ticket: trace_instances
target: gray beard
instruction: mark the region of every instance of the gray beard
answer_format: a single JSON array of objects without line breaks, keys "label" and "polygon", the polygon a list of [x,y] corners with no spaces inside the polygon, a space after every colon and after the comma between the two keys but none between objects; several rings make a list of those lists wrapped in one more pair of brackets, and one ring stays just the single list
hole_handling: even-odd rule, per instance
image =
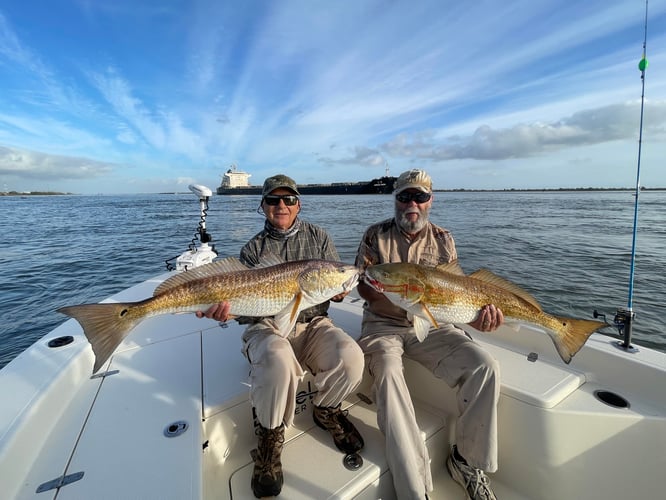
[{"label": "gray beard", "polygon": [[400,229],[409,234],[416,234],[426,227],[429,217],[430,208],[418,209],[419,216],[417,220],[413,222],[404,217],[408,209],[402,210],[396,206],[395,211],[395,219]]}]

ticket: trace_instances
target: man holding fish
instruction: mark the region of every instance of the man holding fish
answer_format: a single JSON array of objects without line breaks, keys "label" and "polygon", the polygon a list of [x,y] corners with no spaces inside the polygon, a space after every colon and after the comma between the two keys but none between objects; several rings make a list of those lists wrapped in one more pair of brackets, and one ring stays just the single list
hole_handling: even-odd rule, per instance
[{"label": "man holding fish", "polygon": [[[386,437],[386,452],[397,496],[401,499],[423,499],[433,489],[428,452],[416,421],[413,405],[403,374],[403,355],[417,361],[457,390],[459,414],[456,427],[456,443],[446,464],[453,478],[465,488],[467,497],[473,499],[495,499],[485,472],[494,472],[497,468],[497,408],[500,384],[498,362],[463,331],[452,324],[444,324],[423,334],[415,330],[415,316],[394,304],[369,281],[358,283],[358,292],[366,300],[360,342],[374,380],[373,388],[378,408],[378,424]],[[450,232],[428,221],[433,198],[431,177],[423,170],[411,170],[401,174],[395,184],[395,217],[368,227],[359,246],[356,263],[362,270],[378,264],[404,262],[433,266],[451,262],[457,259],[455,244]],[[503,323],[502,310],[488,303],[482,307],[475,320],[468,324],[481,331],[493,331]]]},{"label": "man holding fish", "polygon": [[[304,374],[303,366],[313,373],[317,392],[314,398],[313,416],[316,424],[330,432],[337,447],[345,453],[356,453],[365,445],[362,437],[341,408],[341,402],[360,384],[364,366],[363,354],[357,343],[341,329],[335,326],[327,315],[329,301],[308,308],[300,312],[294,329],[286,332],[277,323],[275,318],[238,318],[240,323],[250,323],[243,336],[243,351],[251,365],[251,400],[259,442],[254,454],[255,464],[251,484],[255,497],[276,496],[281,492],[283,479],[280,456],[284,442],[284,428],[293,422],[297,387]],[[340,260],[334,245],[326,230],[298,218],[301,204],[296,183],[285,175],[276,175],[265,180],[260,208],[266,218],[264,229],[250,240],[241,251],[241,262],[252,267],[263,265],[266,259],[278,256],[287,262],[311,259]],[[230,318],[230,302],[221,302],[196,315],[224,321]],[[341,301],[348,291],[335,296],[330,300]]]}]

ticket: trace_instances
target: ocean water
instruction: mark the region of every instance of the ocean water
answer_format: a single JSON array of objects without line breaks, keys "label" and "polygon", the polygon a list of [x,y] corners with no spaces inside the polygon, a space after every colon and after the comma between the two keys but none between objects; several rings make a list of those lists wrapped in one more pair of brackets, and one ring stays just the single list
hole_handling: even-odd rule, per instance
[{"label": "ocean water", "polygon": [[[99,301],[124,288],[166,271],[165,261],[186,250],[197,230],[200,210],[198,198],[191,193],[108,196],[52,196],[0,197],[0,302],[0,368],[67,318],[55,311],[65,305]],[[617,307],[627,307],[634,206],[634,192],[598,191],[557,192],[436,192],[430,219],[453,232],[463,270],[469,273],[483,266],[530,291],[547,312],[590,319],[595,309],[612,319]],[[666,303],[666,191],[648,191],[640,194],[633,302],[635,314],[633,342],[666,352],[666,333],[661,316]],[[334,240],[342,261],[353,263],[362,233],[368,225],[393,215],[393,198],[388,195],[357,196],[303,196],[302,218],[326,227]],[[205,225],[220,256],[236,256],[244,243],[263,227],[263,217],[256,212],[259,196],[212,196]],[[601,333],[618,335],[611,326]]]}]

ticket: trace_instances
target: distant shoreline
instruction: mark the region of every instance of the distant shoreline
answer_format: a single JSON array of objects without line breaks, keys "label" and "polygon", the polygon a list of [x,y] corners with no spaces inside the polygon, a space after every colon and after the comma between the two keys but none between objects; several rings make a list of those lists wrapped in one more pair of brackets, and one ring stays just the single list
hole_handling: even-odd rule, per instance
[{"label": "distant shoreline", "polygon": [[0,196],[29,196],[60,195],[71,195],[75,193],[56,192],[46,191],[19,192],[14,191],[7,192],[0,192]]},{"label": "distant shoreline", "polygon": [[[467,189],[463,188],[455,189],[433,189],[434,192],[563,192],[612,191],[635,191],[635,188],[608,188],[588,187],[586,188],[516,188],[494,189]],[[641,186],[640,191],[662,191],[666,190],[666,187],[649,188]]]},{"label": "distant shoreline", "polygon": [[[433,189],[434,192],[449,192],[453,193],[476,192],[506,192],[510,193],[523,192],[597,192],[620,191],[628,191],[633,192],[636,188],[609,188],[587,187],[585,188],[515,188],[493,189],[468,188],[448,189]],[[34,196],[52,196],[75,195],[77,193],[65,192],[37,191],[29,192],[24,192],[10,191],[8,192],[0,192],[0,196],[17,196],[21,197]],[[666,191],[666,187],[649,188],[645,187],[641,187],[641,192],[650,191]],[[175,193],[177,192],[164,192],[162,193],[146,193],[149,194],[187,194],[190,192]]]}]

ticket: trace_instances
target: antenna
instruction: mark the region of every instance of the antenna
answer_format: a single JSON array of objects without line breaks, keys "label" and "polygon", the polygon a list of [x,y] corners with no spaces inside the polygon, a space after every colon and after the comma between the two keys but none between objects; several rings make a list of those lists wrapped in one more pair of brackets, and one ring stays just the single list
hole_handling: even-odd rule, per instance
[{"label": "antenna", "polygon": [[645,1],[645,16],[644,31],[643,54],[638,66],[641,73],[642,88],[641,97],[638,151],[637,170],[635,192],[633,226],[631,258],[627,309],[618,311],[616,318],[619,316],[624,322],[624,341],[618,345],[625,350],[631,350],[635,349],[631,345],[632,323],[635,314],[633,311],[633,293],[636,249],[637,229],[637,223],[640,189],[640,175],[643,125],[645,86],[645,74],[648,64],[646,56],[648,11],[648,0]]}]

